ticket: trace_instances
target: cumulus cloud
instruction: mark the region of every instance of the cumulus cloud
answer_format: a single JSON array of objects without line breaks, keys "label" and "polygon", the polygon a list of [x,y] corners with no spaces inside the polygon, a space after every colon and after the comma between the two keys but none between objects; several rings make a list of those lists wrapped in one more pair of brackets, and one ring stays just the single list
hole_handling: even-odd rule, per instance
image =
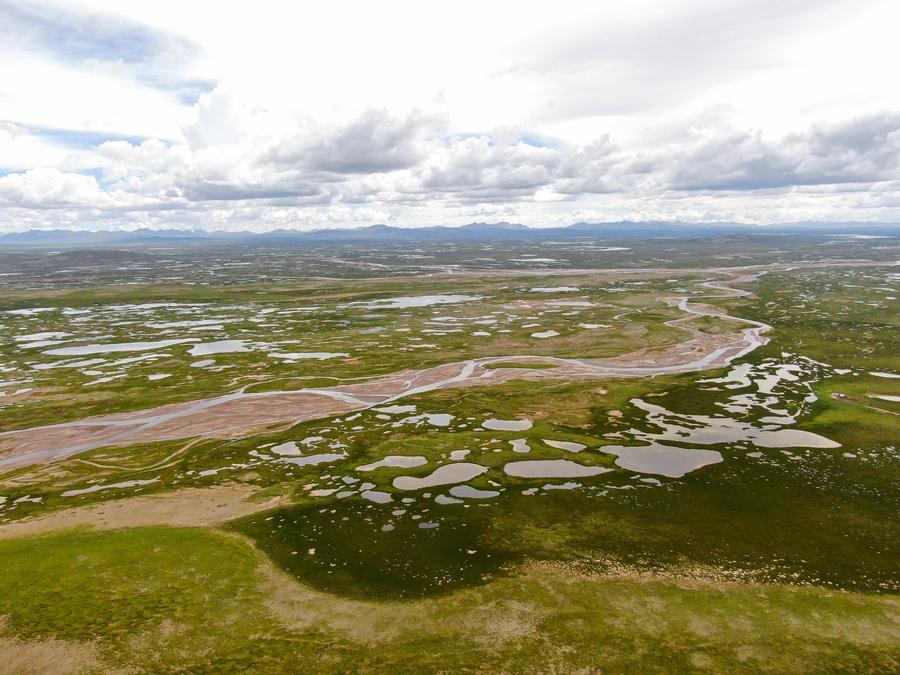
[{"label": "cumulus cloud", "polygon": [[293,165],[311,170],[344,174],[382,173],[412,167],[423,159],[427,152],[426,140],[435,121],[414,110],[404,118],[392,117],[387,111],[369,109],[346,125],[333,127],[310,123],[300,127],[293,133],[274,142],[263,155],[263,159],[279,165]]},{"label": "cumulus cloud", "polygon": [[39,168],[20,173],[15,173],[0,177],[0,202],[8,205],[38,209],[77,206],[97,207],[110,203],[110,195],[102,190],[93,176],[62,172],[53,168]]},{"label": "cumulus cloud", "polygon": [[[335,209],[317,215],[326,225],[344,207],[362,207],[393,216],[396,208],[430,206],[451,209],[459,205],[482,205],[490,212],[501,205],[550,203],[618,195],[624,203],[634,199],[697,200],[697,193],[738,194],[783,192],[794,188],[834,195],[862,190],[871,192],[870,201],[856,200],[858,209],[870,209],[872,200],[892,204],[900,183],[900,114],[884,112],[830,124],[820,124],[773,139],[758,131],[737,130],[718,118],[703,117],[686,132],[650,149],[623,147],[609,133],[581,146],[544,137],[526,142],[526,135],[503,131],[466,137],[433,137],[434,128],[420,112],[398,117],[370,109],[343,125],[322,126],[298,123],[281,137],[262,139],[252,134],[206,135],[204,143],[167,143],[153,138],[136,144],[120,140],[99,144],[93,157],[98,168],[90,175],[44,168],[9,174],[0,180],[0,199],[7,205],[37,209],[102,208],[121,210],[120,218],[143,218],[138,212],[167,210],[187,214],[216,211],[215,203],[227,203],[247,216],[266,212],[269,219],[279,209]],[[708,219],[717,209],[688,210]],[[201,116],[194,131],[200,135]]]},{"label": "cumulus cloud", "polygon": [[628,190],[627,166],[637,161],[623,156],[609,135],[604,135],[602,138],[580,147],[572,148],[564,157],[555,176],[553,187],[555,191],[563,194],[606,193]]},{"label": "cumulus cloud", "polygon": [[440,193],[449,193],[464,199],[488,199],[509,198],[533,194],[535,190],[547,184],[559,162],[560,154],[556,149],[537,147],[521,141],[505,144],[486,136],[451,141],[446,147],[438,149],[419,172],[420,189]]},{"label": "cumulus cloud", "polygon": [[193,122],[182,128],[183,135],[192,149],[200,149],[218,145],[230,145],[239,143],[244,134],[239,106],[234,95],[220,86],[212,92],[202,95],[194,106],[196,116]]},{"label": "cumulus cloud", "polygon": [[669,183],[674,189],[755,189],[785,187],[795,185],[821,185],[889,180],[900,177],[900,113],[880,113],[846,121],[836,125],[817,125],[806,131],[789,134],[778,140],[767,140],[760,132],[711,129],[698,130],[685,143],[678,146],[681,150],[671,163]]}]

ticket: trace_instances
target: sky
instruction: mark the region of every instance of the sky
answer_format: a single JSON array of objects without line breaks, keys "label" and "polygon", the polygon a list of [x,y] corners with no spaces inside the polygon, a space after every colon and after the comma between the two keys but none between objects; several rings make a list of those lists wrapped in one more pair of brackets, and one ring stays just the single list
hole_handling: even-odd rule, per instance
[{"label": "sky", "polygon": [[306,2],[93,1],[56,3],[0,0],[0,232],[47,229],[201,228],[211,230],[315,229],[383,224],[405,227],[508,221],[536,227],[627,220],[705,222],[900,221],[900,87],[898,83],[900,4],[894,0],[606,0],[602,2]]}]

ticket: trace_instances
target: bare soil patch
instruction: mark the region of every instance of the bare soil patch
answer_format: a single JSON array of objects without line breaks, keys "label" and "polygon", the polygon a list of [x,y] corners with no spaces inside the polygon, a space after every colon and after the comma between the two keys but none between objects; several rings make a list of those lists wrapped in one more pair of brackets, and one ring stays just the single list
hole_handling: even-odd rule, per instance
[{"label": "bare soil patch", "polygon": [[3,659],[0,669],[1,673],[14,673],[22,675],[64,675],[89,672],[110,672],[103,668],[94,644],[55,639],[39,640],[24,640],[14,637],[0,637],[0,653]]},{"label": "bare soil patch", "polygon": [[168,493],[125,498],[83,507],[75,507],[36,518],[18,521],[0,526],[0,538],[6,538],[40,534],[63,529],[81,527],[99,530],[161,525],[184,527],[203,526],[214,526],[239,517],[276,507],[286,502],[284,497],[276,497],[264,502],[255,503],[247,500],[257,491],[254,487],[234,484],[226,484],[208,488],[190,488]]}]

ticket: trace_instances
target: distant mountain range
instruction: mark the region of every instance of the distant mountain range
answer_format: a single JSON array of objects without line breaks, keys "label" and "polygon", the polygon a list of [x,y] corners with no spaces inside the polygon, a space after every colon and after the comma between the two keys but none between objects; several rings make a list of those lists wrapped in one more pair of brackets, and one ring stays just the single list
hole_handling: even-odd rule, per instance
[{"label": "distant mountain range", "polygon": [[329,229],[306,231],[282,229],[258,233],[168,229],[155,230],[111,231],[35,230],[0,235],[0,246],[38,246],[42,247],[223,244],[238,243],[261,245],[303,245],[349,243],[385,244],[415,242],[429,243],[452,242],[525,242],[574,239],[619,241],[669,237],[708,237],[740,234],[799,235],[835,235],[839,234],[900,236],[900,223],[832,222],[803,222],[764,226],[724,222],[711,224],[621,221],[602,223],[577,223],[567,227],[531,228],[515,223],[474,223],[457,227],[438,226],[434,227],[402,228],[380,225],[358,228]]}]

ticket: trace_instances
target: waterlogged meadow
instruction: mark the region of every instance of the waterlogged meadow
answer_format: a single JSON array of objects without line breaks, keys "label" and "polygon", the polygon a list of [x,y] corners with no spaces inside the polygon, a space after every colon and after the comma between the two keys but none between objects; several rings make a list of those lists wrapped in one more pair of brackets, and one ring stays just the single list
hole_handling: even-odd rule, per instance
[{"label": "waterlogged meadow", "polygon": [[661,324],[680,315],[659,296],[687,292],[692,276],[663,279],[651,274],[647,279],[598,281],[554,295],[532,290],[532,279],[427,283],[427,290],[473,289],[483,295],[437,292],[410,295],[408,282],[382,283],[380,292],[349,285],[305,289],[298,292],[237,292],[225,302],[174,301],[139,303],[68,304],[66,300],[84,301],[79,295],[63,296],[56,305],[2,311],[0,321],[6,339],[0,354],[0,398],[6,430],[79,419],[87,415],[140,409],[155,404],[187,400],[227,393],[243,386],[255,392],[358,381],[368,376],[437,365],[474,357],[526,354],[583,357],[615,356],[630,351],[636,342],[647,346],[675,344],[683,338],[682,332]]},{"label": "waterlogged meadow", "polygon": [[[234,264],[235,283],[180,285],[136,303],[132,289],[75,294],[65,284],[23,291],[0,315],[4,335],[0,408],[0,561],[16,573],[1,580],[2,646],[39,650],[51,644],[90,670],[138,663],[149,670],[260,667],[267,669],[610,669],[806,671],[812,653],[827,670],[875,671],[895,668],[900,636],[897,625],[900,390],[896,267],[883,263],[883,241],[866,244],[876,263],[805,260],[794,265],[727,272],[708,268],[570,271],[572,254],[509,250],[495,260],[530,260],[525,271],[409,277],[246,284],[247,265]],[[429,248],[389,254],[437,257],[428,265],[472,266]],[[340,260],[387,264],[355,251]]]}]

